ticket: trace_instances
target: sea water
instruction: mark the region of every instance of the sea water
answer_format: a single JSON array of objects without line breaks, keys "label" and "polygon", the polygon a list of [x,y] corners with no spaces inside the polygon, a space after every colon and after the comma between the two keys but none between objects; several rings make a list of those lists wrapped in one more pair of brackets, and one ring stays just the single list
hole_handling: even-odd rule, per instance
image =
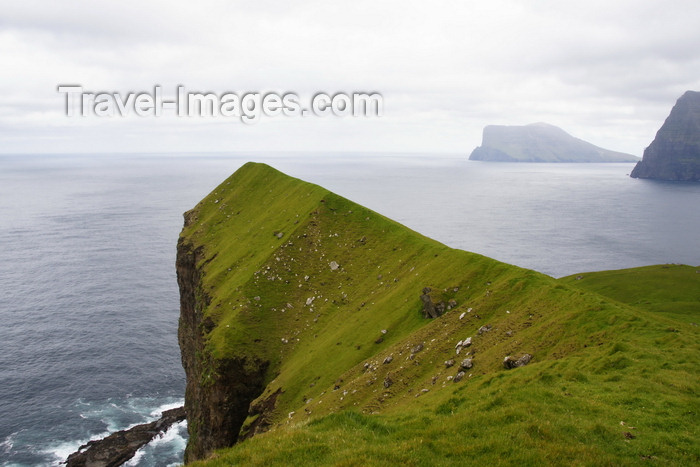
[{"label": "sea water", "polygon": [[[167,155],[0,155],[0,466],[57,465],[86,441],[157,418],[162,410],[183,404],[184,378],[177,342],[179,300],[174,267],[177,237],[182,226],[182,215],[247,160],[265,161],[286,173],[321,185],[450,246],[482,254],[558,277],[579,272],[665,263],[700,264],[700,184],[663,182],[629,179],[632,164],[520,164],[469,162],[464,156],[425,154],[269,154]],[[129,465],[159,466],[178,465],[187,439],[184,421],[137,453]]]}]

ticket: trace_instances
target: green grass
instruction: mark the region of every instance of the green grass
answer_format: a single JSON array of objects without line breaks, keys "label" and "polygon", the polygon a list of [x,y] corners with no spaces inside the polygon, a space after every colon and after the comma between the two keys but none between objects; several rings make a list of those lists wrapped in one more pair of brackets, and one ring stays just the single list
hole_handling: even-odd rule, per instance
[{"label": "green grass", "polygon": [[[689,323],[699,318],[697,276],[692,268],[643,268],[622,272],[592,273],[560,280],[474,254],[447,247],[319,187],[288,177],[263,164],[247,164],[210,194],[189,214],[193,220],[182,236],[195,247],[203,247],[204,290],[211,300],[203,313],[215,323],[202,351],[215,360],[250,355],[270,360],[262,400],[281,390],[274,409],[265,414],[272,429],[218,453],[205,465],[437,465],[494,464],[626,465],[648,462],[644,457],[667,464],[688,465],[700,462],[697,427],[699,382],[697,369],[698,329]],[[420,293],[427,285],[444,300],[455,299],[458,306],[434,321],[422,318]],[[466,351],[456,356],[455,343],[471,335],[474,366],[460,383],[451,382]],[[534,354],[531,364],[509,371],[502,367],[505,355]],[[493,327],[488,333],[476,334],[485,323]],[[454,358],[458,364],[446,369],[444,361]],[[410,350],[420,343],[424,348],[415,354]],[[341,266],[331,271],[332,260]]]},{"label": "green grass", "polygon": [[561,282],[589,291],[595,292],[618,301],[632,305],[636,307],[654,312],[661,313],[686,322],[697,322],[700,317],[700,266],[694,267],[683,265],[656,265],[638,268],[578,274],[562,278]]},{"label": "green grass", "polygon": [[[490,463],[501,465],[540,465],[544,463],[559,465],[629,465],[643,463],[643,457],[650,456],[657,462],[670,465],[692,465],[697,463],[700,455],[697,443],[697,402],[691,388],[670,386],[672,381],[678,384],[682,379],[682,374],[671,372],[664,378],[648,381],[631,367],[621,372],[617,369],[597,374],[588,374],[588,369],[579,367],[580,359],[530,366],[498,375],[477,377],[467,383],[429,392],[409,404],[381,415],[370,415],[352,411],[333,413],[307,423],[291,424],[257,436],[219,454],[204,465],[281,465],[288,461],[293,465],[463,465]],[[635,439],[626,439],[624,432],[633,432]],[[640,386],[633,394],[623,389]],[[620,377],[609,378],[612,371]]]}]

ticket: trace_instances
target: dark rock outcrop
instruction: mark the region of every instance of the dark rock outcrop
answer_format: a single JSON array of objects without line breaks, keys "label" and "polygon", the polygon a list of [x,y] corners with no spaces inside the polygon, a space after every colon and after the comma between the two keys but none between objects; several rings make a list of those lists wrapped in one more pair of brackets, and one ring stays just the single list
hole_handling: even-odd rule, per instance
[{"label": "dark rock outcrop", "polygon": [[524,366],[528,364],[532,360],[533,356],[527,353],[518,358],[510,356],[506,356],[503,361],[503,366],[507,369],[511,369]]},{"label": "dark rock outcrop", "polygon": [[572,136],[560,128],[546,123],[535,123],[523,126],[512,126],[490,125],[483,128],[482,145],[473,150],[469,158],[471,160],[497,162],[635,162],[640,159],[636,156],[604,149]]},{"label": "dark rock outcrop", "polygon": [[630,176],[636,178],[681,181],[700,181],[700,92],[688,91],[679,98],[651,144],[645,149],[642,161],[638,162]]},{"label": "dark rock outcrop", "polygon": [[127,430],[122,430],[111,434],[104,439],[92,441],[80,447],[78,451],[68,457],[66,463],[67,467],[114,467],[119,466],[131,459],[139,449],[148,443],[158,435],[166,431],[172,425],[185,419],[185,411],[184,407],[164,411],[160,419],[152,422],[135,426]]},{"label": "dark rock outcrop", "polygon": [[384,380],[383,384],[385,388],[390,388],[393,383],[393,381],[389,375],[387,375]]},{"label": "dark rock outcrop", "polygon": [[[202,272],[199,264],[203,258],[202,248],[195,248],[181,237],[178,243],[176,265],[181,305],[178,336],[183,366],[186,374],[187,383],[185,397],[185,406],[188,416],[189,439],[184,458],[185,463],[204,458],[217,449],[232,446],[238,439],[241,428],[249,413],[250,405],[264,391],[264,378],[270,362],[246,357],[214,360],[205,350],[205,337],[211,329],[203,315],[203,310],[208,306],[210,299],[202,287]],[[185,226],[190,222],[190,213],[185,213]]]},{"label": "dark rock outcrop", "polygon": [[425,287],[422,292],[423,292],[420,297],[423,304],[423,310],[422,310],[424,318],[428,318],[432,319],[441,316],[445,312],[446,308],[444,301],[438,301],[436,304],[433,300],[430,294],[432,290],[430,287]]},{"label": "dark rock outcrop", "polygon": [[262,397],[257,399],[250,405],[249,416],[254,417],[254,421],[245,430],[241,430],[240,439],[241,440],[247,439],[263,432],[267,431],[272,424],[269,415],[275,408],[277,399],[282,392],[280,388],[267,397]]}]

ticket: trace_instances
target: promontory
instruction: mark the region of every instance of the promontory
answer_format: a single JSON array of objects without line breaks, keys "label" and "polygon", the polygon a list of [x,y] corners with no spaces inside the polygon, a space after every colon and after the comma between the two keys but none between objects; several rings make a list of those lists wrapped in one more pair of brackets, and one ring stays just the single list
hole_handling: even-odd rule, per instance
[{"label": "promontory", "polygon": [[559,279],[440,244],[328,190],[288,176],[264,164],[247,163],[187,213],[177,252],[177,274],[181,297],[179,340],[187,381],[185,402],[189,435],[185,461],[198,466],[239,465],[554,465],[696,465],[698,461],[698,355],[700,303],[698,267],[669,265],[577,275]]}]

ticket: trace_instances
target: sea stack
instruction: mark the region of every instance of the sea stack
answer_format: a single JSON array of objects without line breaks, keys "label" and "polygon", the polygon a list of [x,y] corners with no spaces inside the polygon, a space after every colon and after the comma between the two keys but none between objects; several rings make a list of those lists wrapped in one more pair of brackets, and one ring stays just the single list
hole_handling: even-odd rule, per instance
[{"label": "sea stack", "polygon": [[545,123],[534,123],[528,125],[518,126],[489,125],[483,129],[482,145],[473,150],[469,158],[471,160],[495,162],[575,162],[587,163],[604,162],[639,162],[639,157],[602,148],[575,137],[558,127]]},{"label": "sea stack", "polygon": [[694,91],[687,91],[679,98],[651,144],[645,149],[642,160],[635,167],[630,176],[634,178],[640,178],[679,181],[700,181],[700,92]]}]

